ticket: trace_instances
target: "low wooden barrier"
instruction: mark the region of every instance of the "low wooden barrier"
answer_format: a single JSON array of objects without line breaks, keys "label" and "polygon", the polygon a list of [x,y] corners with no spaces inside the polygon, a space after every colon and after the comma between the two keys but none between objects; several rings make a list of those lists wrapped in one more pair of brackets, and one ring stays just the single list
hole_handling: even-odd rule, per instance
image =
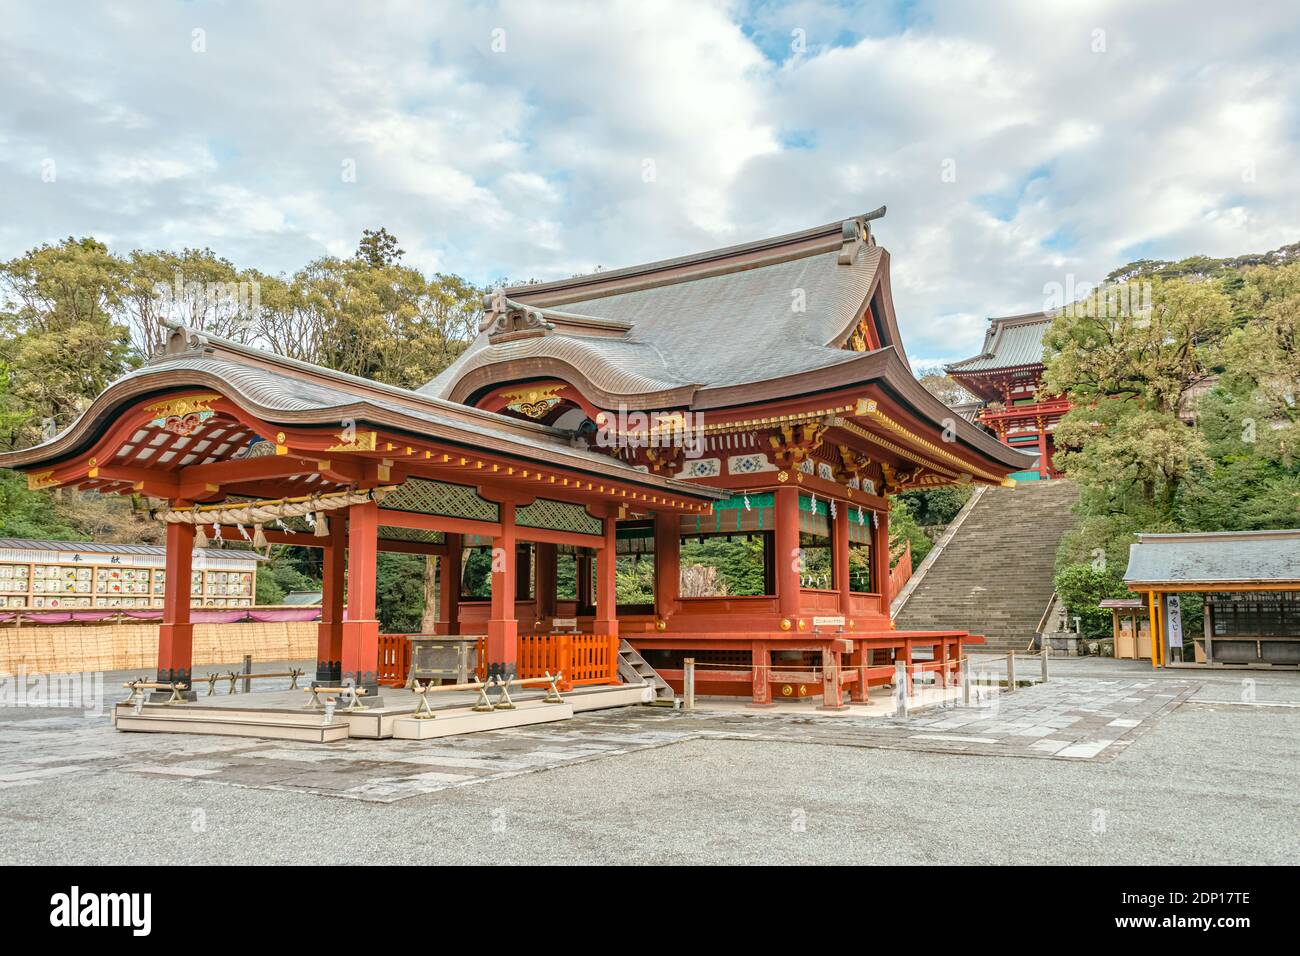
[{"label": "low wooden barrier", "polygon": [[[422,684],[417,680],[411,690],[421,699],[413,715],[415,719],[432,719],[436,716],[428,700],[428,694],[434,693],[475,690],[479,695],[471,710],[478,712],[491,712],[498,709],[515,709],[515,705],[509,695],[508,686],[524,687],[545,684],[548,688],[543,703],[564,703],[559,689],[562,679],[560,673],[548,674],[537,678],[517,678],[507,681],[496,679],[487,683],[476,679],[473,683],[444,685],[436,685],[431,682]],[[494,685],[499,691],[498,699],[494,704],[486,692]]]},{"label": "low wooden barrier", "polygon": [[246,680],[272,678],[291,678],[289,690],[298,689],[298,679],[304,675],[305,670],[301,668],[291,668],[287,671],[281,672],[241,672],[231,671],[223,673],[214,672],[204,675],[195,675],[195,682],[206,681],[208,685],[207,696],[213,696],[217,681],[223,679],[230,681],[228,693],[232,695],[237,693],[237,685],[239,681]]},{"label": "low wooden barrier", "polygon": [[333,687],[316,685],[302,689],[304,693],[308,693],[312,696],[303,709],[315,710],[324,708],[329,714],[339,697],[343,697],[349,701],[346,711],[358,711],[368,709],[359,699],[367,693],[365,689],[349,685]]},{"label": "low wooden barrier", "polygon": [[139,714],[146,699],[146,690],[167,690],[171,693],[165,704],[178,703],[183,703],[184,699],[181,693],[189,689],[189,684],[181,682],[162,682],[143,680],[126,681],[122,686],[130,691],[128,697],[121,702],[134,705],[135,712]]}]

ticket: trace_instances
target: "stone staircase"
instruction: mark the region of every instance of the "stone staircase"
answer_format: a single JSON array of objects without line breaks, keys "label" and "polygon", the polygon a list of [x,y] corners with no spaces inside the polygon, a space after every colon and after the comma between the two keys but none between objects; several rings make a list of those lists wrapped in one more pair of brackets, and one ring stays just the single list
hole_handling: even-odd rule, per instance
[{"label": "stone staircase", "polygon": [[898,630],[965,630],[986,636],[985,650],[1022,652],[1032,638],[1053,591],[1055,553],[1063,535],[1077,523],[1071,509],[1078,499],[1078,489],[1066,479],[1023,483],[1014,488],[987,488],[953,536],[895,615]]}]

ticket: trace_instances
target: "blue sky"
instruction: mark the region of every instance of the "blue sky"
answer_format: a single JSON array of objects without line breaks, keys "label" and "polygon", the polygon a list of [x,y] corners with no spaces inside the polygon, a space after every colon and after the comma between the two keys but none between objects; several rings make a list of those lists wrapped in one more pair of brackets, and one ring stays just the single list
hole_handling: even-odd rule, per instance
[{"label": "blue sky", "polygon": [[383,225],[399,237],[413,265],[481,280],[555,277],[649,260],[785,232],[888,206],[874,233],[893,255],[895,300],[913,363],[958,359],[977,350],[987,316],[1042,308],[1047,284],[1091,283],[1130,258],[1240,254],[1300,240],[1299,7],[1287,1],[1239,7],[1209,2],[749,2],[529,3],[153,2],[58,5],[0,1],[0,257],[69,235],[96,235],[115,248],[209,246],[241,265],[288,272],[323,254],[350,255],[362,230]]}]

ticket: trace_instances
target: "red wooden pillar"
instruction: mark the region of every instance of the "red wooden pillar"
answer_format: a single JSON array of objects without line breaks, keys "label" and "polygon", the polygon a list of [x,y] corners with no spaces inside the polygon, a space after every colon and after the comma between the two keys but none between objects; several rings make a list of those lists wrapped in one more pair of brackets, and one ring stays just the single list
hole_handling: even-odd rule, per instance
[{"label": "red wooden pillar", "polygon": [[752,687],[751,706],[762,707],[774,706],[771,697],[770,674],[770,649],[768,643],[763,641],[752,641],[751,646]]},{"label": "red wooden pillar", "polygon": [[[342,627],[342,649],[341,676],[343,680],[353,680],[358,688],[364,688],[372,699],[377,694],[378,640],[378,622],[376,616],[376,588],[378,505],[373,500],[347,508],[347,615]],[[327,517],[331,523],[344,520],[341,512],[335,511]]]},{"label": "red wooden pillar", "polygon": [[328,544],[323,548],[322,566],[323,570],[321,620],[318,626],[318,643],[316,681],[325,684],[336,684],[342,677],[342,652],[345,597],[345,564],[347,552],[346,523],[341,515],[329,520],[330,531]]},{"label": "red wooden pillar", "polygon": [[1039,462],[1038,471],[1041,478],[1046,479],[1050,477],[1048,461],[1047,442],[1047,435],[1044,418],[1037,417]]},{"label": "red wooden pillar", "polygon": [[534,545],[535,561],[534,581],[535,585],[535,616],[542,626],[549,628],[549,620],[555,616],[557,548],[555,544],[537,543]]},{"label": "red wooden pillar", "polygon": [[846,616],[846,623],[851,612],[849,521],[849,510],[845,502],[838,502],[832,526],[833,568],[833,578],[839,594],[839,612]]},{"label": "red wooden pillar", "polygon": [[439,557],[439,611],[438,620],[435,626],[436,634],[459,634],[459,611],[458,607],[462,573],[462,541],[461,534],[445,533],[446,553]]},{"label": "red wooden pillar", "polygon": [[616,534],[617,519],[614,513],[603,518],[603,528],[604,546],[597,552],[597,575],[596,614],[594,624],[594,632],[599,635],[617,636],[619,632],[617,619],[616,572],[617,565]]},{"label": "red wooden pillar", "polygon": [[487,647],[487,676],[508,679],[518,677],[517,666],[518,624],[516,617],[517,569],[515,508],[513,500],[499,503],[501,534],[493,538],[491,588],[491,614],[488,624]]},{"label": "red wooden pillar", "polygon": [[892,599],[890,582],[889,513],[885,510],[872,513],[875,526],[873,530],[872,550],[874,567],[873,574],[875,589],[880,593],[881,613],[888,620],[890,613],[890,606]]},{"label": "red wooden pillar", "polygon": [[657,513],[654,520],[655,548],[655,606],[658,619],[666,622],[678,611],[680,596],[680,517],[674,513]]},{"label": "red wooden pillar", "polygon": [[[161,683],[182,682],[189,685],[192,678],[192,655],[191,588],[194,524],[175,522],[166,525],[166,572],[162,621],[159,630],[157,681]],[[170,692],[155,692],[154,699],[165,699],[170,696]],[[189,700],[196,696],[191,686],[183,694]]]},{"label": "red wooden pillar", "polygon": [[798,492],[797,487],[783,486],[775,490],[774,514],[775,532],[775,572],[779,614],[789,622],[789,629],[795,629],[800,608],[800,550]]}]

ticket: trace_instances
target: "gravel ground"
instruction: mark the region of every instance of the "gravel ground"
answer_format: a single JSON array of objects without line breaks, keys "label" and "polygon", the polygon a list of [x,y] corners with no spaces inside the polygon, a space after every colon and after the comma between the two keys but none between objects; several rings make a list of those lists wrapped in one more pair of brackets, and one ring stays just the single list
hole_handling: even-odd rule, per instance
[{"label": "gravel ground", "polygon": [[1293,864],[1300,860],[1295,797],[1300,791],[1300,708],[1186,704],[1154,726],[1113,763],[1083,763],[777,743],[694,741],[434,794],[387,805],[362,804],[333,798],[110,773],[69,778],[65,785],[8,788],[0,805],[0,863],[37,863],[796,863]]}]

